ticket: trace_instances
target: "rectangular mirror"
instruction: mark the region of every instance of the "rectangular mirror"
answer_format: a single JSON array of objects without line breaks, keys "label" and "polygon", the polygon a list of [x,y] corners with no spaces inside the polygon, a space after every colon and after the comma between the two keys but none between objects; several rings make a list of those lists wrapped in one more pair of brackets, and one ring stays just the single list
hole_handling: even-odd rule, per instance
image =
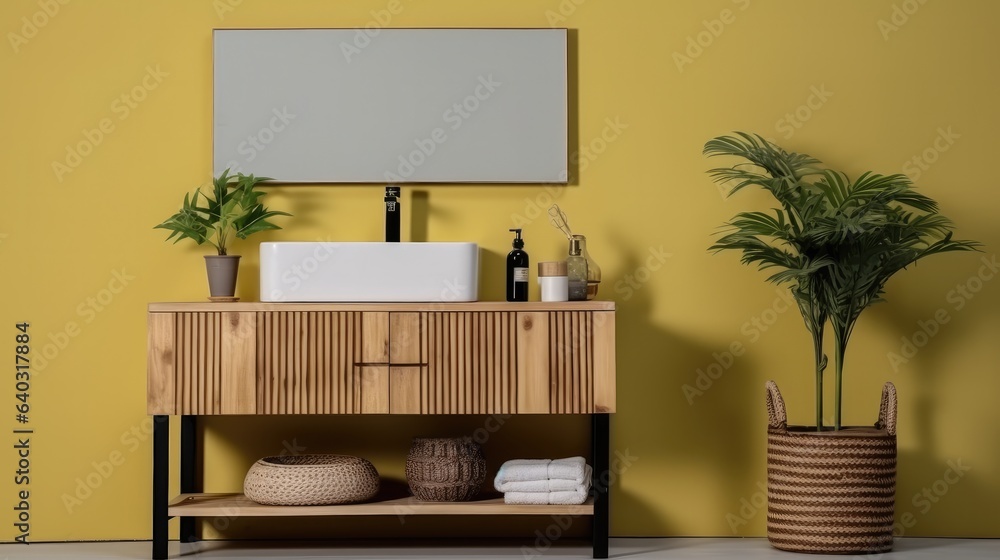
[{"label": "rectangular mirror", "polygon": [[216,175],[229,168],[289,183],[565,183],[567,179],[567,34],[565,29],[271,29],[249,30],[236,29],[214,31],[213,167]]}]

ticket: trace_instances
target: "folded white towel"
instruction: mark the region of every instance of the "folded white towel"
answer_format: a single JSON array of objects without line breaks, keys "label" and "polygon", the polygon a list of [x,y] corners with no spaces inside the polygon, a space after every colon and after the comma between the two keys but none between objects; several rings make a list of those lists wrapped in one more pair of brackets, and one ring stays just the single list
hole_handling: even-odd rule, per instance
[{"label": "folded white towel", "polygon": [[495,486],[499,491],[501,483],[510,482],[537,481],[544,481],[548,479],[548,467],[552,460],[545,459],[519,459],[506,461],[500,468],[495,478]]},{"label": "folded white towel", "polygon": [[576,484],[582,484],[585,477],[585,472],[586,462],[584,458],[580,456],[554,460],[548,465],[548,479],[571,480]]},{"label": "folded white towel", "polygon": [[506,504],[535,505],[577,505],[582,504],[586,501],[589,494],[589,489],[582,486],[578,486],[572,490],[549,492],[504,492],[504,500]]},{"label": "folded white towel", "polygon": [[499,476],[494,486],[497,491],[504,492],[545,492],[568,491],[574,490],[582,485],[588,491],[591,485],[592,469],[589,465],[585,465],[583,480],[579,483],[572,480],[556,479],[521,481],[499,481]]},{"label": "folded white towel", "polygon": [[549,501],[549,492],[508,492],[504,494],[504,500],[505,504],[534,505],[548,505]]},{"label": "folded white towel", "polygon": [[565,491],[576,490],[577,488],[582,486],[585,492],[590,490],[592,483],[592,475],[593,471],[591,465],[584,465],[584,475],[582,480],[579,484],[574,481],[559,479],[549,479],[549,491]]},{"label": "folded white towel", "polygon": [[494,487],[498,492],[547,492],[554,490],[550,487],[551,480],[546,479],[544,480],[512,481],[500,482],[495,481]]},{"label": "folded white towel", "polygon": [[589,488],[585,488],[581,486],[569,491],[562,491],[550,492],[548,495],[548,503],[562,505],[576,505],[583,504],[587,499],[589,492]]}]

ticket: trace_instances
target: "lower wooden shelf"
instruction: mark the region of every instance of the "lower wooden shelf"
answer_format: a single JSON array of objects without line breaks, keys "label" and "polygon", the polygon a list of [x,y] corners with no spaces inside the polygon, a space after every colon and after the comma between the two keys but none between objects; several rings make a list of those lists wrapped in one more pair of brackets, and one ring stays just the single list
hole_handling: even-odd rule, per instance
[{"label": "lower wooden shelf", "polygon": [[594,515],[593,497],[582,505],[513,505],[505,504],[502,497],[476,500],[465,502],[424,502],[411,497],[356,504],[323,506],[269,506],[256,503],[241,494],[224,494],[199,493],[195,494],[181,494],[169,503],[168,515],[173,517],[310,516],[406,515]]}]

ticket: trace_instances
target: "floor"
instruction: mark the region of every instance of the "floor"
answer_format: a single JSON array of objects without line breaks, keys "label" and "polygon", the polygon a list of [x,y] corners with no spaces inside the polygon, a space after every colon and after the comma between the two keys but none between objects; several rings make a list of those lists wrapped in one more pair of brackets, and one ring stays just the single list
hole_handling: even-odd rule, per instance
[{"label": "floor", "polygon": [[[266,560],[291,559],[474,559],[481,560],[504,559],[539,560],[550,558],[562,560],[591,558],[587,544],[553,547],[544,551],[530,547],[530,543],[487,546],[471,544],[444,547],[424,544],[382,547],[311,543],[295,546],[278,542],[212,542],[181,545],[171,541],[170,554],[172,559],[241,559]],[[728,558],[747,560],[809,560],[854,558],[896,560],[939,559],[955,560],[1000,558],[1000,539],[937,539],[909,538],[897,539],[894,551],[884,556],[878,555],[849,557],[841,556],[795,555],[770,548],[765,539],[713,538],[675,538],[665,539],[632,538],[611,540],[611,558],[634,560],[660,559],[681,560]],[[71,543],[33,543],[29,545],[0,545],[0,559],[13,560],[27,559],[120,560],[150,558],[150,542],[135,542]]]}]

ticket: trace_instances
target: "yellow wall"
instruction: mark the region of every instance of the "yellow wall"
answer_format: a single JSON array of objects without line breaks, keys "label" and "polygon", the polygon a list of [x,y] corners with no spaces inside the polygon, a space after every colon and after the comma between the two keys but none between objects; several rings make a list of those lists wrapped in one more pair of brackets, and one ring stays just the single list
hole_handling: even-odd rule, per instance
[{"label": "yellow wall", "polygon": [[[919,185],[957,222],[960,236],[984,241],[987,261],[996,257],[999,196],[991,171],[1000,116],[996,60],[1000,3],[984,0],[825,0],[521,0],[510,2],[405,0],[390,26],[565,27],[578,30],[578,150],[587,147],[577,185],[547,191],[539,186],[428,186],[430,240],[477,240],[485,251],[483,299],[502,298],[502,257],[509,249],[508,227],[523,218],[528,250],[535,261],[559,258],[564,243],[537,210],[558,199],[604,269],[603,295],[619,302],[619,410],[613,425],[613,449],[633,457],[613,488],[613,535],[762,535],[766,516],[752,508],[765,477],[763,384],[775,378],[784,390],[793,422],[808,422],[812,414],[811,350],[799,316],[784,308],[761,274],[740,266],[736,255],[711,256],[706,250],[715,227],[735,212],[766,199],[751,194],[724,201],[705,175],[704,140],[735,129],[756,131],[847,171],[920,172]],[[211,29],[218,27],[350,27],[367,25],[388,1],[73,1],[48,17],[38,14],[55,0],[4,0],[0,17],[7,44],[0,48],[3,202],[0,206],[0,257],[3,263],[0,351],[13,361],[15,322],[29,321],[36,363],[31,390],[31,540],[150,538],[150,453],[145,412],[145,304],[151,301],[198,300],[206,295],[201,248],[168,245],[152,227],[176,208],[184,192],[211,179]],[[848,357],[846,420],[872,422],[882,382],[895,381],[900,397],[898,515],[912,514],[905,535],[1000,536],[992,505],[1000,499],[1000,382],[996,374],[999,288],[976,254],[934,257],[890,282],[888,300],[862,317]],[[205,427],[209,491],[236,491],[252,459],[292,444],[314,450],[359,452],[373,458],[381,471],[398,479],[409,436],[420,433],[469,433],[484,419],[402,421],[387,419],[282,419],[214,420]],[[269,204],[297,215],[283,230],[238,246],[245,257],[239,295],[255,299],[256,243],[263,240],[378,240],[381,231],[378,186],[273,188]],[[493,463],[524,451],[560,453],[586,450],[585,422],[571,417],[545,425],[562,442],[548,449],[529,420],[511,421],[486,446]],[[0,449],[0,539],[13,540],[15,437],[9,433]],[[691,405],[681,390],[737,341],[747,349]],[[947,320],[909,362],[892,367],[887,355],[937,314]],[[386,531],[485,534],[483,524],[460,519],[444,528],[390,519]],[[108,131],[71,171],[52,169],[102,121]],[[63,502],[88,476],[101,484],[69,512]],[[13,375],[3,384],[4,425],[15,430]],[[207,533],[240,536],[269,526],[219,523]],[[606,146],[597,140],[615,120],[626,127]],[[120,100],[145,80],[144,99],[130,107]],[[756,317],[774,322],[764,331],[745,324]],[[924,171],[908,160],[925,156],[935,162]],[[959,462],[970,469],[959,478],[945,472]],[[955,291],[960,284],[976,290],[971,300]],[[22,18],[46,23],[33,33]],[[286,523],[286,533],[310,532]]]}]

